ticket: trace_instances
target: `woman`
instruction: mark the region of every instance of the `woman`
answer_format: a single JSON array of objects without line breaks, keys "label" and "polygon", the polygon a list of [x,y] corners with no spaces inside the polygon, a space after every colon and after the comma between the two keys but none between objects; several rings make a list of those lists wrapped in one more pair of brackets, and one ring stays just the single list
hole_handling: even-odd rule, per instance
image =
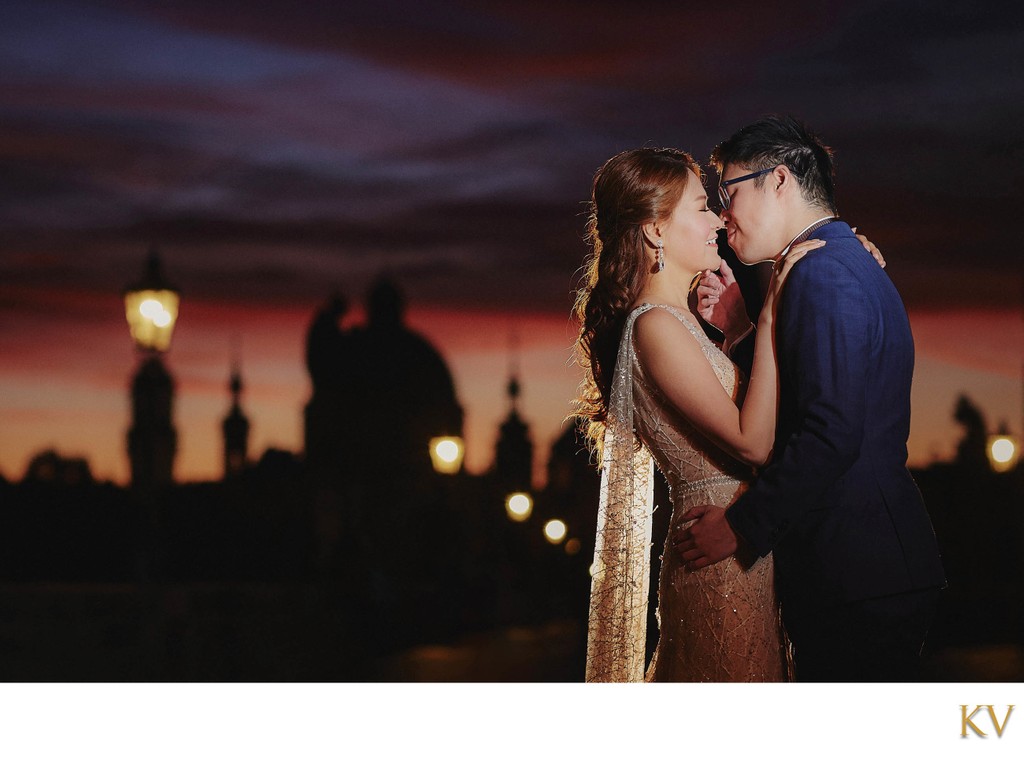
[{"label": "woman", "polygon": [[[775,301],[791,266],[809,251],[825,244],[813,239],[794,246],[773,275],[757,327],[754,362],[749,382],[702,330],[687,307],[689,293],[702,271],[719,269],[716,232],[723,224],[708,206],[698,166],[688,154],[676,150],[644,148],[610,158],[595,176],[589,231],[592,252],[576,308],[582,327],[577,346],[586,374],[577,414],[589,421],[587,433],[602,461],[602,489],[591,601],[587,681],[638,681],[644,677],[652,492],[651,456],[669,483],[674,521],[694,504],[729,506],[747,485],[755,467],[767,461],[773,444],[776,410],[776,366],[771,341]],[[777,681],[789,678],[787,647],[773,590],[771,557],[750,561],[735,558],[694,572],[685,571],[675,551],[665,551],[659,586],[659,641],[646,680],[731,681]],[[669,536],[681,526],[671,523]]]}]

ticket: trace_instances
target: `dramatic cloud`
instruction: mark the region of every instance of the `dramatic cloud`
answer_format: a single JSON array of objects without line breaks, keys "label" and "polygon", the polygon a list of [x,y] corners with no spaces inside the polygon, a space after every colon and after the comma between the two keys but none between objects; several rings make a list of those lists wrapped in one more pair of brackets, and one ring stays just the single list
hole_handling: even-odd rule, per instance
[{"label": "dramatic cloud", "polygon": [[[120,396],[131,359],[117,300],[154,242],[186,299],[174,358],[183,374],[181,415],[206,443],[187,459],[191,473],[215,446],[224,361],[231,334],[244,334],[254,401],[286,392],[287,402],[261,407],[258,440],[297,446],[304,379],[300,349],[309,315],[332,290],[358,301],[380,271],[390,272],[422,314],[445,314],[423,324],[452,362],[479,447],[469,455],[479,467],[488,461],[486,428],[503,414],[501,368],[484,366],[504,352],[470,349],[472,341],[504,346],[503,323],[530,314],[552,328],[524,334],[523,349],[548,396],[523,397],[547,438],[555,434],[575,379],[544,374],[555,349],[532,341],[540,335],[562,335],[562,366],[573,336],[565,328],[574,278],[583,256],[583,210],[593,172],[610,154],[643,144],[673,144],[705,160],[714,144],[743,123],[769,111],[800,114],[837,149],[840,211],[881,245],[911,312],[958,319],[946,346],[969,340],[963,327],[1010,336],[1023,285],[1016,242],[1007,234],[1024,198],[1024,145],[1015,128],[1024,118],[1024,25],[1019,14],[989,13],[967,2],[831,2],[691,4],[516,0],[404,2],[284,3],[9,0],[0,32],[0,354],[0,410],[19,425],[0,453],[5,472],[38,441],[31,423],[68,406],[74,367],[108,407]],[[938,376],[956,364],[1009,384],[997,355],[1006,344],[976,341],[971,352],[941,349],[942,319],[929,317],[918,347]],[[940,386],[968,381],[951,373],[929,385],[928,403],[942,404]],[[475,339],[455,338],[459,313],[474,314]],[[120,473],[119,434],[111,439],[105,471]],[[995,321],[954,317],[981,308]]]}]

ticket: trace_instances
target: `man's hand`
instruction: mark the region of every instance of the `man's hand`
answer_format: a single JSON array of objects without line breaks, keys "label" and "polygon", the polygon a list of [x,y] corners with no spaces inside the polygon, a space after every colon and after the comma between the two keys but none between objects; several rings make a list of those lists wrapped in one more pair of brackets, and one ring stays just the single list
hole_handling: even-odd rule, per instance
[{"label": "man's hand", "polygon": [[744,332],[751,325],[740,290],[732,270],[723,259],[718,274],[709,270],[702,275],[697,288],[697,312],[703,319],[723,332],[727,340],[733,340]]},{"label": "man's hand", "polygon": [[725,510],[711,505],[700,505],[689,510],[681,516],[680,521],[698,520],[687,528],[678,530],[672,540],[674,546],[680,553],[686,569],[692,571],[717,563],[735,554],[739,546],[738,538],[725,518]]}]

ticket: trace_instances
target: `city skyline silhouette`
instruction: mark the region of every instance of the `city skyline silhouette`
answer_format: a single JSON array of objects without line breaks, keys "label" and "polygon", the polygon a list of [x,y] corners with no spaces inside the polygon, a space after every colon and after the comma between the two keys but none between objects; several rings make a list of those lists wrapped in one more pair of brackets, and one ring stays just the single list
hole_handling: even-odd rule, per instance
[{"label": "city skyline silhouette", "polygon": [[[909,456],[915,466],[951,457],[958,431],[949,418],[960,390],[974,398],[992,424],[1020,434],[1024,283],[1008,226],[1021,200],[1021,150],[1006,126],[1020,122],[1021,79],[1010,75],[1021,24],[957,4],[923,10],[913,2],[856,4],[828,20],[812,2],[771,9],[750,1],[704,10],[655,5],[605,6],[596,14],[579,4],[482,4],[470,11],[455,3],[311,3],[298,15],[285,3],[207,7],[199,3],[14,1],[0,33],[0,59],[9,78],[0,93],[0,160],[10,187],[1,198],[0,328],[0,474],[19,479],[34,452],[53,447],[90,459],[97,477],[125,484],[129,468],[120,443],[129,421],[125,385],[135,363],[118,295],[154,243],[183,291],[183,311],[168,364],[179,384],[177,476],[183,480],[213,479],[219,469],[218,424],[234,344],[240,340],[255,449],[301,450],[301,410],[310,395],[300,345],[310,313],[335,288],[353,299],[352,322],[363,321],[360,299],[381,269],[389,270],[410,298],[409,323],[444,354],[466,414],[467,470],[485,472],[502,415],[509,335],[520,334],[521,413],[534,427],[537,478],[568,411],[580,376],[572,364],[572,289],[585,252],[583,207],[594,171],[614,152],[646,144],[682,147],[704,162],[715,144],[741,124],[770,111],[802,116],[837,151],[839,212],[880,246],[909,311],[918,349]],[[653,48],[623,30],[644,27],[688,32]]]}]

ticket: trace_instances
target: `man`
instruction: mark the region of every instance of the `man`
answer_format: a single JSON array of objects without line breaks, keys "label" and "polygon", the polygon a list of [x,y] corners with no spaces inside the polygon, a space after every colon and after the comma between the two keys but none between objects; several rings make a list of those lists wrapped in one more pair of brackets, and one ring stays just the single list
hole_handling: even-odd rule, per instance
[{"label": "man", "polygon": [[916,681],[920,651],[944,581],[934,530],[906,465],[914,350],[907,314],[891,281],[836,213],[831,152],[795,119],[771,116],[742,129],[717,147],[711,159],[721,173],[720,196],[729,244],[744,264],[781,259],[793,244],[812,237],[827,241],[792,268],[778,304],[775,324],[780,386],[780,406],[773,457],[749,490],[726,510],[696,506],[683,519],[700,518],[675,538],[689,569],[698,569],[747,550],[762,556],[774,551],[777,587],[784,621],[795,648],[796,679],[807,681]]}]

